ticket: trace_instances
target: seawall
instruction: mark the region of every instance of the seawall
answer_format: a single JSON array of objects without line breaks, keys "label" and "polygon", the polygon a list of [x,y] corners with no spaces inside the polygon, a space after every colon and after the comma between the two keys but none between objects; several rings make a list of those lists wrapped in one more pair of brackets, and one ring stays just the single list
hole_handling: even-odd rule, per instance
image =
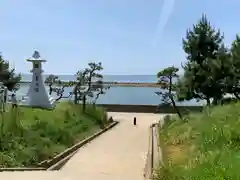
[{"label": "seawall", "polygon": [[[166,106],[148,105],[128,105],[110,104],[98,104],[98,106],[102,106],[103,107],[109,112],[123,112],[146,113],[161,113],[172,114],[176,113],[176,110],[171,106]],[[188,113],[189,111],[200,112],[202,111],[203,107],[204,106],[178,106],[179,111],[183,113]]]}]

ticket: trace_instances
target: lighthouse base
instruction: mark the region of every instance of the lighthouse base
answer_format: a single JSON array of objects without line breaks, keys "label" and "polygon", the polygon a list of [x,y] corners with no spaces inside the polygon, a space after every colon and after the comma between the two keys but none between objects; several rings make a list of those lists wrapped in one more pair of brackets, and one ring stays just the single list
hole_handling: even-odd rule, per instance
[{"label": "lighthouse base", "polygon": [[36,104],[36,101],[32,101],[30,97],[26,96],[25,96],[19,105],[24,107],[39,108],[52,110],[53,109],[56,107],[56,99],[52,97],[49,97],[48,101],[40,101],[39,103],[39,100]]}]

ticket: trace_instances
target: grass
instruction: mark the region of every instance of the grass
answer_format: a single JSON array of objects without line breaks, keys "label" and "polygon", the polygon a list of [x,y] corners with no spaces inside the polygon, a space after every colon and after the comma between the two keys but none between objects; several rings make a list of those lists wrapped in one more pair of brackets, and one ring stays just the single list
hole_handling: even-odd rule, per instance
[{"label": "grass", "polygon": [[34,109],[19,107],[16,109],[11,109],[3,115],[0,119],[0,167],[35,167],[40,162],[50,158],[63,151],[76,143],[107,125],[107,116],[104,110],[101,108],[90,105],[86,105],[86,113],[82,113],[82,107],[69,102],[62,102],[57,105],[55,110],[51,111],[39,109]]},{"label": "grass", "polygon": [[168,119],[162,129],[160,129],[160,141],[163,152],[163,157],[164,166],[159,168],[156,179],[159,180],[202,180],[206,179],[211,180],[235,180],[240,179],[240,173],[239,169],[240,163],[240,103],[233,104],[227,105],[221,107],[217,107],[206,109],[201,113],[188,115],[183,121],[175,117],[167,117]]}]

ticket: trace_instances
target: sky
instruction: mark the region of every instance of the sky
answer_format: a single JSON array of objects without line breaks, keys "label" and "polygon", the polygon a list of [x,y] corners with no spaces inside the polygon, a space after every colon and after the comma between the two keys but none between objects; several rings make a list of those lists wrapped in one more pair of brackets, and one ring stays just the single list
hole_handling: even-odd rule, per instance
[{"label": "sky", "polygon": [[104,69],[102,74],[117,75],[154,75],[163,68],[174,65],[180,68],[181,62],[185,62],[185,55],[182,49],[182,38],[185,37],[187,28],[191,28],[193,24],[197,22],[204,12],[215,27],[220,29],[224,34],[226,43],[230,44],[240,30],[239,11],[240,1],[234,0],[127,0],[14,0],[0,0],[0,18],[1,22],[0,37],[0,51],[5,59],[9,61],[12,67],[15,67],[17,72],[28,73],[32,65],[24,59],[31,57],[35,50],[39,51],[43,59],[48,61],[43,65],[45,73],[50,74],[74,74],[78,71],[87,67],[88,62],[102,62]]}]

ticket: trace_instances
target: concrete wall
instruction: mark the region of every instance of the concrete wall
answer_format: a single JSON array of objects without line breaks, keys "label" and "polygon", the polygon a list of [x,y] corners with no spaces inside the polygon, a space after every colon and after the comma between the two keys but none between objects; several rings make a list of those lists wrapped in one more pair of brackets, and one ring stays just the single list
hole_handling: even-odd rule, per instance
[{"label": "concrete wall", "polygon": [[[98,104],[98,106],[102,106],[102,107],[106,108],[107,111],[112,112],[126,112],[143,113],[162,113],[171,114],[176,113],[175,109],[173,107],[169,106],[160,106],[157,111],[157,107],[159,106],[153,105],[128,105],[110,104]],[[192,111],[198,112],[202,111],[203,107],[201,106],[178,106],[180,112],[185,113]]]}]

